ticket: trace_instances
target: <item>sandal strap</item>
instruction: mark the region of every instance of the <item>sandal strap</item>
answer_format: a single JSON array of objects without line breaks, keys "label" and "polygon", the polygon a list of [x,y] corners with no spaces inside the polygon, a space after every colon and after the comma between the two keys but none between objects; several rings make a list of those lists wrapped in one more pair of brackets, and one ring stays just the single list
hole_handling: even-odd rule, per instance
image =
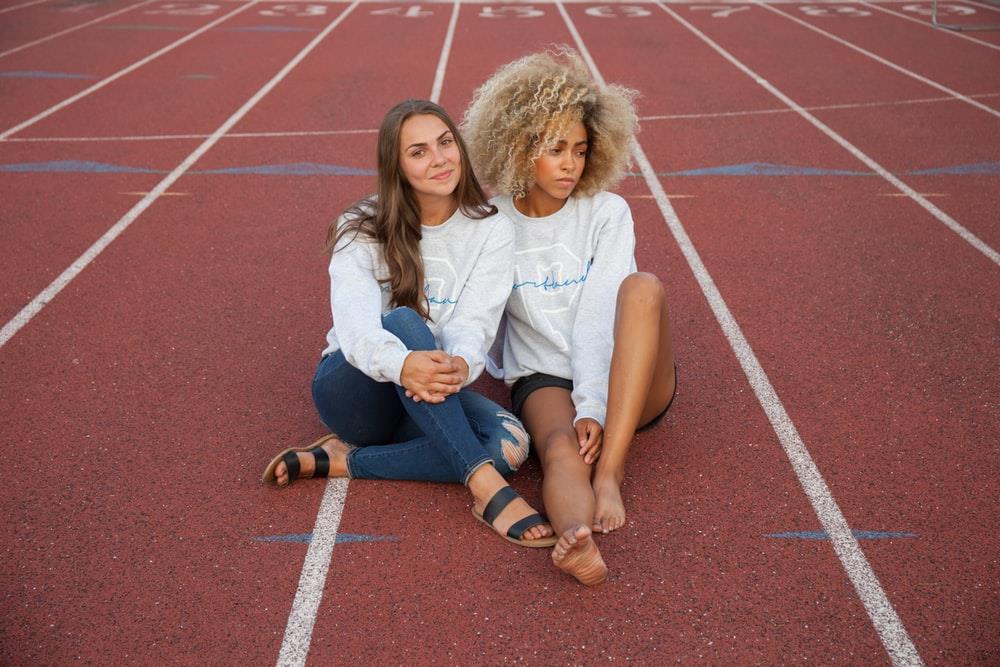
[{"label": "sandal strap", "polygon": [[313,474],[313,478],[324,478],[328,477],[330,462],[329,456],[325,450],[320,446],[309,451],[315,458],[315,470]]},{"label": "sandal strap", "polygon": [[282,459],[286,466],[288,474],[289,482],[290,483],[298,478],[300,471],[300,467],[298,457],[296,452],[286,452]]},{"label": "sandal strap", "polygon": [[487,504],[483,512],[483,517],[491,526],[506,506],[520,496],[511,486],[505,486],[496,492],[496,493]]},{"label": "sandal strap", "polygon": [[516,522],[508,529],[507,534],[509,537],[520,540],[525,532],[530,528],[534,526],[546,523],[546,519],[536,512]]}]

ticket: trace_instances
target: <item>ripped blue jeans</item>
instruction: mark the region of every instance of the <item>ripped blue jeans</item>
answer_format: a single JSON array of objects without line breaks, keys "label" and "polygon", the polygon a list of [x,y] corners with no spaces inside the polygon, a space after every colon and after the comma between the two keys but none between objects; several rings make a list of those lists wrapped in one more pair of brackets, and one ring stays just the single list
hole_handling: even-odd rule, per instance
[{"label": "ripped blue jeans", "polygon": [[[405,396],[404,389],[393,383],[377,382],[349,364],[339,350],[322,358],[314,378],[312,388],[314,403],[324,424],[346,442],[357,447],[348,454],[347,462],[350,478],[387,479],[466,483],[470,475],[481,465],[491,462],[502,475],[509,475],[526,460],[528,453],[528,435],[516,417],[480,394],[464,389],[439,404],[417,403]],[[399,308],[383,316],[383,327],[398,337],[411,350],[435,350],[434,337],[418,314],[409,308]]]}]

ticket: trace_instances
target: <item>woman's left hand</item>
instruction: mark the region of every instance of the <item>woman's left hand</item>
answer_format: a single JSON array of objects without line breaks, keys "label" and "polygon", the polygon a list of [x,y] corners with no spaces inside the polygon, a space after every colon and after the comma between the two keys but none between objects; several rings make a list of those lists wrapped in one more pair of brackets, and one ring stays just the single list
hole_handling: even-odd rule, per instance
[{"label": "woman's left hand", "polygon": [[597,421],[591,418],[584,418],[577,421],[574,426],[578,437],[578,442],[580,446],[580,454],[584,459],[585,463],[589,464],[595,462],[600,455],[603,442],[603,428]]},{"label": "woman's left hand", "polygon": [[[446,375],[439,375],[436,379],[439,383],[450,385],[450,390],[447,394],[458,393],[461,389],[462,385],[469,376],[469,367],[466,361],[461,356],[451,356],[450,359],[455,369],[454,373]],[[421,398],[410,390],[408,388],[405,392],[406,396],[414,400],[414,402],[420,402]],[[452,381],[458,377],[458,382]]]}]

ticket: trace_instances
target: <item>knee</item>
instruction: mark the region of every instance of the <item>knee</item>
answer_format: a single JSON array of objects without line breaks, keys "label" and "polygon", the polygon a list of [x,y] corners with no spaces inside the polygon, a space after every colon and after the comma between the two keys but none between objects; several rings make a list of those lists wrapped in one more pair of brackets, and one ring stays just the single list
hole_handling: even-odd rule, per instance
[{"label": "knee", "polygon": [[518,470],[528,457],[529,451],[529,436],[520,421],[511,413],[501,409],[496,412],[497,421],[491,434],[486,443],[486,448],[493,461],[495,467],[502,475],[507,476]]},{"label": "knee", "polygon": [[655,274],[644,272],[637,272],[629,275],[622,282],[619,288],[619,299],[625,304],[645,308],[660,308],[666,299],[665,289],[662,283]]},{"label": "knee", "polygon": [[431,350],[436,349],[436,342],[432,333],[423,318],[413,309],[406,307],[399,307],[382,316],[382,327],[397,337],[411,350]]},{"label": "knee", "polygon": [[574,464],[587,465],[579,453],[579,445],[575,431],[571,429],[554,431],[547,436],[544,443],[540,443],[538,449],[543,468],[553,464]]}]

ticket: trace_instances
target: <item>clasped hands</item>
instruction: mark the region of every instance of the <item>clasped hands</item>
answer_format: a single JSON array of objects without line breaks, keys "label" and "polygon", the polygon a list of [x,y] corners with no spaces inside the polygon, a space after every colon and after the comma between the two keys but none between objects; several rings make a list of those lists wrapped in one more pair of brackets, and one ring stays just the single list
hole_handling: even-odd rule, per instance
[{"label": "clasped hands", "polygon": [[452,356],[441,350],[413,351],[408,354],[404,362],[400,376],[400,381],[405,390],[406,395],[416,402],[441,403],[449,396],[459,392],[469,375],[469,366],[461,356]]}]

